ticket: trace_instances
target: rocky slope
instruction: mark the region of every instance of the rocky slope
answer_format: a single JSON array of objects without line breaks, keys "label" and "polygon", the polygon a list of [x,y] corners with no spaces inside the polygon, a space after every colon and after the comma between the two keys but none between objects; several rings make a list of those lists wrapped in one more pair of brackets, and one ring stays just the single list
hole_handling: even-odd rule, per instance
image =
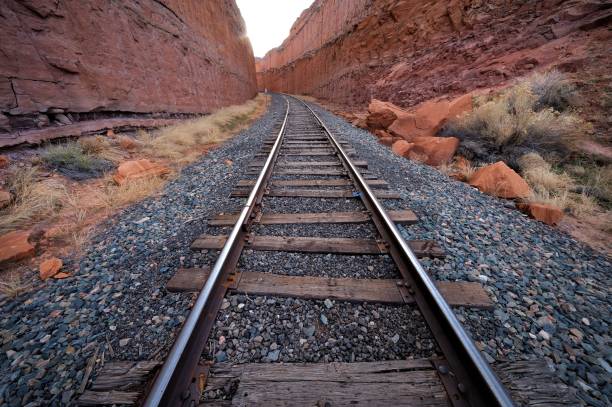
[{"label": "rocky slope", "polygon": [[372,98],[389,101],[407,108],[438,96],[464,94],[478,88],[488,88],[505,84],[512,78],[553,65],[564,71],[575,72],[609,63],[605,44],[609,43],[610,33],[607,28],[612,10],[608,0],[532,1],[433,0],[425,2],[417,0],[318,0],[296,20],[289,36],[280,47],[272,50],[257,64],[259,88],[308,95],[347,106],[364,108]]},{"label": "rocky slope", "polygon": [[205,113],[220,107],[243,102],[256,94],[254,60],[250,44],[245,35],[244,23],[234,0],[185,1],[169,0],[108,2],[100,0],[77,1],[1,0],[0,5],[0,138],[16,137],[21,130],[90,119],[121,116],[142,117],[174,117],[192,113]]}]

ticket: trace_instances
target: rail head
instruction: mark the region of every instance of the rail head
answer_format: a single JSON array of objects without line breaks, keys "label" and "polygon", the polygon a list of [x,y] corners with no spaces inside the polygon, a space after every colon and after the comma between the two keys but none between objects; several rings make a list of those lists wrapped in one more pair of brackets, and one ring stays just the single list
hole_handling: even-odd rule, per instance
[{"label": "rail head", "polygon": [[190,312],[162,367],[145,399],[143,406],[149,407],[182,405],[185,400],[191,397],[184,392],[189,392],[191,380],[195,373],[198,361],[206,343],[210,328],[202,326],[206,317],[210,318],[211,310],[216,316],[217,310],[209,309],[221,287],[229,272],[235,265],[244,245],[244,238],[251,215],[256,207],[260,202],[273,169],[283,138],[289,113],[289,101],[285,96],[286,110],[282,125],[269,155],[229,236],[214,265],[204,286],[198,295]]},{"label": "rail head", "polygon": [[465,399],[472,406],[499,406],[510,407],[514,404],[507,391],[466,332],[445,300],[406,242],[393,222],[359,171],[330,130],[311,107],[304,101],[291,95],[284,95],[294,98],[304,104],[322,127],[348,172],[360,191],[362,200],[369,211],[380,234],[390,246],[390,253],[405,280],[409,283],[414,291],[415,300],[433,334],[436,341],[443,352],[458,383],[457,396]]}]

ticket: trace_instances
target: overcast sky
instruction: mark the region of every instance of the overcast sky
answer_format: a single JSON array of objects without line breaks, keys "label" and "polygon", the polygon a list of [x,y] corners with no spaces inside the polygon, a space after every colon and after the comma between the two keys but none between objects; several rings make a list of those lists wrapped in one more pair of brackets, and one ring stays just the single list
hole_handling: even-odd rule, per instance
[{"label": "overcast sky", "polygon": [[268,50],[280,45],[288,35],[291,27],[294,22],[304,9],[308,8],[313,2],[313,0],[236,0],[238,6],[245,21],[248,35],[256,57],[263,57]]}]

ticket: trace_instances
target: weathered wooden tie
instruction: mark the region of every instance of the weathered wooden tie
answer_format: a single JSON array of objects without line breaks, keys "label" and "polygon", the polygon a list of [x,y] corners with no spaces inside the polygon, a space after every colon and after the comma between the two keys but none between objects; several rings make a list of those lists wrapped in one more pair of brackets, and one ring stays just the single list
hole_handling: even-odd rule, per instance
[{"label": "weathered wooden tie", "polygon": [[[369,239],[335,238],[305,237],[265,236],[250,236],[246,246],[253,250],[322,253],[349,254],[365,254],[376,255],[385,254],[389,251],[384,244],[375,240]],[[420,257],[444,257],[444,251],[436,242],[429,240],[409,240],[408,244],[415,254]],[[202,235],[192,243],[191,249],[213,249],[218,250],[222,249],[227,239],[226,235]]]},{"label": "weathered wooden tie", "polygon": [[[261,215],[257,222],[260,224],[321,224],[354,223],[366,223],[371,222],[371,216],[366,212],[330,212],[328,213],[284,213],[276,214],[270,213]],[[410,210],[391,210],[387,212],[390,217],[395,223],[408,225],[415,224],[418,220],[414,212]],[[233,213],[228,214],[220,214],[209,220],[208,224],[212,226],[231,226],[235,224],[240,214]]]},{"label": "weathered wooden tie", "polygon": [[[359,198],[359,193],[353,190],[315,189],[304,189],[274,188],[265,194],[266,196],[275,197],[301,197],[324,198]],[[400,193],[386,190],[372,190],[378,199],[401,199]],[[230,197],[248,197],[250,193],[250,189],[238,188],[232,191]]]},{"label": "weathered wooden tie", "polygon": [[[250,363],[244,364],[216,363],[209,367],[204,386],[204,393],[230,388],[236,388],[232,400],[207,399],[203,406],[238,406],[255,405],[278,406],[305,406],[342,405],[387,406],[403,405],[418,406],[452,406],[432,359],[414,359],[372,362],[292,363]],[[528,406],[579,406],[574,392],[551,371],[544,360],[531,360],[512,362],[498,362],[491,365],[517,405]],[[102,367],[91,389],[82,394],[77,401],[77,405],[106,405],[119,404],[134,405],[141,396],[144,386],[155,374],[161,363],[157,361],[136,362],[132,361],[110,361]],[[133,372],[129,379],[123,381],[123,372]],[[98,386],[98,381],[106,384]]]},{"label": "weathered wooden tie", "polygon": [[[326,169],[314,168],[316,169],[308,168],[275,168],[274,175],[339,175],[346,175],[346,171],[343,169]],[[251,169],[246,172],[247,175],[258,175],[260,171],[259,169]]]},{"label": "weathered wooden tie", "polygon": [[[394,304],[414,304],[414,298],[409,292],[403,281],[398,279],[366,279],[299,276],[291,276],[267,273],[242,271],[235,274],[235,284],[229,288],[235,292],[251,295],[274,296],[298,298],[317,300],[329,299],[360,303],[364,302]],[[493,303],[480,283],[470,282],[441,282],[435,284],[450,305],[480,308],[490,308]],[[208,278],[210,268],[187,268],[178,270],[176,274],[167,282],[166,289],[171,292],[198,291],[202,288]]]},{"label": "weathered wooden tie", "polygon": [[[342,166],[341,161],[280,161],[276,163],[275,168],[290,167],[330,167],[338,167]],[[249,168],[262,168],[265,162],[257,161],[249,164]],[[368,165],[367,161],[356,160],[352,163],[358,167],[367,167]]]},{"label": "weathered wooden tie", "polygon": [[[272,186],[281,187],[311,187],[318,186],[325,187],[348,186],[352,186],[353,182],[347,178],[337,178],[333,179],[307,179],[285,180],[271,180],[270,182]],[[370,187],[374,187],[383,188],[388,187],[388,183],[386,181],[377,179],[371,179],[366,181]],[[250,187],[255,184],[255,180],[240,180],[237,185],[237,187]]]}]

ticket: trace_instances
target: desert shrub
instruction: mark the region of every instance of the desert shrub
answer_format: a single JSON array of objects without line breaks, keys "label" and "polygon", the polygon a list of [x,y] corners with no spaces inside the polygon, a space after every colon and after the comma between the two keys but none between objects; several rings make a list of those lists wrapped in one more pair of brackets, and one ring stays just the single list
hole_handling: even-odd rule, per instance
[{"label": "desert shrub", "polygon": [[568,111],[561,113],[549,107],[538,109],[539,96],[533,93],[528,83],[522,82],[508,89],[494,98],[484,102],[472,111],[449,122],[442,133],[449,135],[454,135],[463,140],[459,152],[472,160],[481,161],[490,161],[503,160],[513,167],[516,159],[525,153],[534,150],[563,156],[574,150],[578,141],[584,139],[589,129],[589,125],[573,113]]},{"label": "desert shrub", "polygon": [[545,168],[550,169],[551,165],[539,154],[534,152],[530,152],[523,155],[517,160],[520,167],[521,171],[526,171],[530,169],[537,168]]},{"label": "desert shrub", "polygon": [[533,93],[538,98],[535,105],[536,109],[549,108],[562,112],[569,108],[578,104],[579,98],[576,87],[560,72],[555,70],[539,73],[535,73],[528,79],[528,83]]},{"label": "desert shrub", "polygon": [[99,176],[104,172],[109,170],[114,166],[108,161],[94,156],[94,155],[86,153],[81,144],[76,142],[65,142],[67,143],[57,144],[49,147],[43,152],[42,157],[43,162],[48,166],[71,178],[78,180]]},{"label": "desert shrub", "polygon": [[568,172],[576,179],[579,187],[575,189],[579,192],[588,194],[594,198],[603,206],[607,209],[612,208],[612,164],[602,166],[591,163],[585,163],[583,164],[573,164],[566,167]]},{"label": "desert shrub", "polygon": [[42,181],[38,180],[37,169],[33,167],[27,168],[11,168],[7,177],[8,185],[8,190],[13,194],[14,198],[10,205],[0,211],[0,234],[6,233],[29,226],[34,222],[49,216],[55,213],[61,208],[63,199],[65,195],[65,191],[62,185],[55,181],[51,180],[46,180]]},{"label": "desert shrub", "polygon": [[98,136],[93,137],[83,137],[78,140],[78,143],[81,148],[83,153],[91,155],[96,155],[100,153],[105,149],[110,148],[110,143],[102,137]]},{"label": "desert shrub", "polygon": [[573,179],[564,172],[554,172],[549,164],[541,155],[532,152],[521,156],[518,160],[521,170],[522,175],[535,191],[552,195],[559,195],[568,192],[574,184]]}]

